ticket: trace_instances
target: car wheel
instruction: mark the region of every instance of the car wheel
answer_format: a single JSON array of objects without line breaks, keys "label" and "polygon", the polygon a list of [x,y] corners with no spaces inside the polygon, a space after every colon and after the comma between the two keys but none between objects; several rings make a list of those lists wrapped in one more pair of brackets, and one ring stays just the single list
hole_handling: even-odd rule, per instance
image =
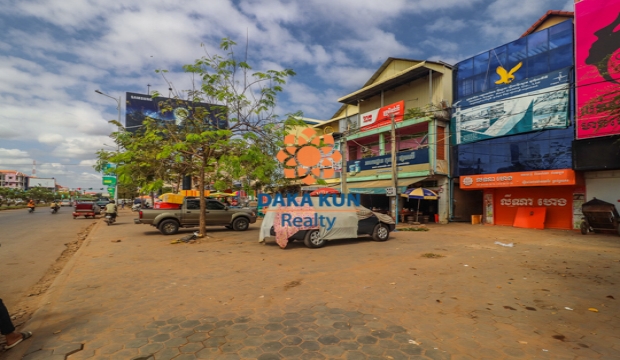
[{"label": "car wheel", "polygon": [[322,247],[326,244],[326,240],[320,238],[320,235],[319,230],[309,230],[306,234],[304,241],[304,244],[309,248],[318,248]]},{"label": "car wheel", "polygon": [[169,219],[170,220],[165,220],[160,223],[159,228],[160,232],[165,235],[172,235],[177,233],[179,228],[179,225],[177,221]]},{"label": "car wheel", "polygon": [[385,224],[381,223],[380,223],[376,225],[372,235],[373,240],[376,241],[384,241],[388,240],[389,236],[389,229]]},{"label": "car wheel", "polygon": [[588,225],[586,221],[582,221],[581,225],[580,226],[580,230],[582,235],[587,235],[588,231]]},{"label": "car wheel", "polygon": [[243,231],[247,230],[249,226],[249,222],[247,218],[243,217],[237,217],[233,222],[232,226],[235,231]]}]

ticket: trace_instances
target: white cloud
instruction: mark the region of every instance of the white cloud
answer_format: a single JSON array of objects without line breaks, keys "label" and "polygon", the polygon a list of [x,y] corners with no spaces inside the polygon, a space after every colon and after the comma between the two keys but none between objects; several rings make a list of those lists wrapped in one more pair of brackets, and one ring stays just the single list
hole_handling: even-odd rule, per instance
[{"label": "white cloud", "polygon": [[38,141],[45,144],[52,144],[50,145],[56,144],[62,142],[64,138],[62,135],[58,134],[42,134],[38,136]]},{"label": "white cloud", "polygon": [[460,19],[456,19],[447,17],[441,17],[434,21],[434,22],[425,28],[430,33],[438,32],[439,33],[453,33],[458,32],[466,28],[467,24],[465,20]]}]

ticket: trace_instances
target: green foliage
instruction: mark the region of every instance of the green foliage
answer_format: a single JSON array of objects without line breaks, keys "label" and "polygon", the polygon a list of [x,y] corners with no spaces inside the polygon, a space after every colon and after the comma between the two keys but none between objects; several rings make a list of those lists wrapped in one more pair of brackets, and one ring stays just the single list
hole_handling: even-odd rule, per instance
[{"label": "green foliage", "polygon": [[[152,119],[145,120],[139,132],[135,134],[125,131],[119,123],[113,122],[120,130],[110,135],[122,150],[118,152],[100,151],[95,169],[102,172],[108,163],[119,164],[112,171],[117,175],[119,184],[138,187],[142,193],[160,191],[168,183],[180,185],[182,176],[189,175],[198,179],[200,189],[205,189],[207,184],[212,184],[220,191],[232,188],[232,181],[243,179],[244,186],[248,189],[250,182],[265,184],[284,183],[281,168],[276,158],[284,137],[292,126],[303,124],[300,113],[290,114],[282,121],[274,112],[277,102],[277,95],[282,92],[287,78],[296,74],[291,69],[257,72],[245,61],[240,61],[235,58],[234,50],[236,43],[229,39],[222,39],[219,49],[225,52],[225,56],[207,53],[192,64],[184,65],[183,69],[196,81],[190,89],[176,94],[173,99],[162,101],[157,105],[165,112],[174,111],[182,98],[190,103],[185,120],[179,125],[172,122],[158,122]],[[228,121],[228,128],[218,128],[212,124],[212,118]],[[172,88],[166,77],[167,70],[156,70]],[[204,211],[201,211],[200,229],[204,233]],[[212,104],[207,109],[201,103]]]}]

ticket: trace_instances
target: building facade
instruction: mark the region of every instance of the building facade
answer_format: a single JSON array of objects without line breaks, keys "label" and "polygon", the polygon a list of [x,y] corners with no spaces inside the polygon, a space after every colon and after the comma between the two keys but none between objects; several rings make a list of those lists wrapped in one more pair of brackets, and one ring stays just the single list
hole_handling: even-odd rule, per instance
[{"label": "building facade", "polygon": [[585,202],[595,198],[614,204],[620,211],[620,137],[620,70],[618,59],[620,48],[620,7],[620,2],[593,0],[584,0],[575,4],[576,48],[576,139],[573,144],[575,170],[583,173],[585,180]]},{"label": "building facade", "polygon": [[423,200],[420,209],[423,216],[431,221],[447,222],[449,214],[449,148],[448,139],[450,134],[448,109],[452,101],[452,66],[441,62],[388,58],[362,88],[339,99],[343,105],[330,122],[320,125],[322,133],[336,133],[341,136],[341,151],[347,162],[338,168],[335,177],[329,181],[342,190],[342,181],[346,183],[346,192],[360,194],[363,205],[394,215],[399,214],[399,221],[405,220],[400,215],[407,211],[416,209],[417,202],[398,196],[387,196],[388,188],[394,187],[392,163],[392,121],[395,127],[396,171],[397,175],[396,194],[400,194],[410,187],[423,187],[435,190],[439,195],[439,200]]},{"label": "building facade", "polygon": [[452,220],[468,221],[472,215],[482,215],[484,223],[489,224],[568,229],[578,228],[581,220],[580,203],[572,200],[582,198],[585,190],[582,176],[573,169],[574,114],[572,105],[574,100],[573,22],[569,13],[554,14],[549,12],[519,39],[455,64],[454,89],[454,110],[452,116],[452,201],[451,206]]},{"label": "building facade", "polygon": [[4,187],[23,190],[27,190],[28,186],[28,177],[26,174],[19,172],[15,170],[0,170],[0,187]]}]

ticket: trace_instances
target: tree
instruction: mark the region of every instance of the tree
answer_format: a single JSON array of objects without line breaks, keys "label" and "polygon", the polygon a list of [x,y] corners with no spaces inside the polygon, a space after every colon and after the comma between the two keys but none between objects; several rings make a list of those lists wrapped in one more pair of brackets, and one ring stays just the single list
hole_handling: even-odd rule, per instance
[{"label": "tree", "polygon": [[[287,116],[286,120],[280,120],[274,111],[278,94],[282,91],[287,78],[296,74],[291,69],[253,72],[247,61],[238,61],[233,50],[235,43],[228,39],[222,39],[219,48],[227,53],[225,57],[210,54],[205,50],[205,56],[182,68],[193,77],[192,88],[182,92],[174,91],[174,97],[160,104],[164,111],[176,111],[181,102],[184,106],[184,121],[180,124],[149,119],[145,120],[140,131],[135,134],[124,131],[120,123],[116,123],[120,130],[111,135],[124,151],[117,153],[102,151],[98,153],[99,161],[95,168],[101,170],[106,162],[119,164],[115,171],[121,184],[133,183],[148,191],[160,190],[165,183],[180,179],[182,175],[190,175],[198,178],[198,190],[204,190],[207,183],[216,182],[216,189],[227,179],[248,176],[265,183],[271,182],[279,173],[276,154],[289,127],[299,125],[300,113]],[[200,191],[200,232],[202,237],[206,232],[204,191]],[[156,70],[173,89],[166,77],[167,70]],[[160,95],[155,91],[154,97]]]}]

